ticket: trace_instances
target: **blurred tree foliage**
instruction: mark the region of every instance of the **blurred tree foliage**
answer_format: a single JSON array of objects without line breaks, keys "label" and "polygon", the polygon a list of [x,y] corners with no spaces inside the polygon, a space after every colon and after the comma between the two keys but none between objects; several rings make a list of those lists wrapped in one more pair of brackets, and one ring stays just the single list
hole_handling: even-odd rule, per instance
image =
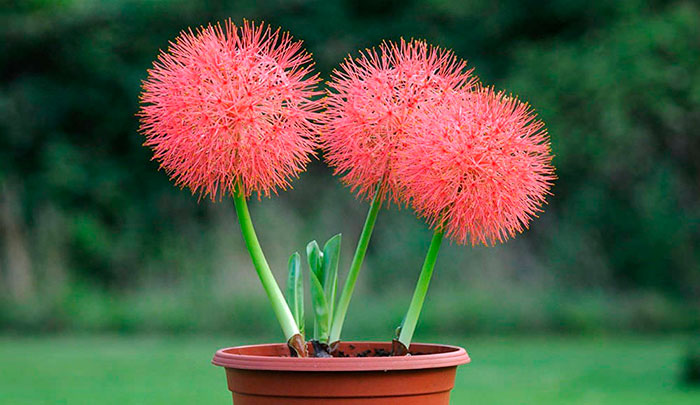
[{"label": "blurred tree foliage", "polygon": [[[244,253],[225,253],[241,248],[237,236],[221,237],[218,223],[238,232],[228,205],[208,203],[174,188],[141,145],[136,116],[140,83],[155,56],[182,29],[228,18],[261,20],[284,27],[306,43],[325,79],[345,55],[388,39],[418,37],[451,49],[468,60],[484,82],[519,94],[536,108],[550,129],[559,177],[545,212],[525,235],[497,249],[448,248],[442,261],[443,280],[473,268],[469,280],[531,279],[544,286],[575,290],[600,289],[612,294],[652,290],[696,306],[700,292],[700,8],[694,1],[516,0],[292,0],[230,1],[26,0],[0,5],[0,293],[14,303],[40,296],[40,306],[65,308],[77,284],[122,294],[143,285],[169,286],[185,280],[205,286],[222,281],[212,267],[246,259]],[[341,188],[320,161],[298,181],[296,190],[255,205],[264,224],[281,232],[268,237],[269,244],[292,243],[278,249],[281,258],[309,239],[327,237],[337,230],[358,233],[366,208]],[[380,218],[367,266],[380,269],[366,274],[369,291],[382,289],[384,276],[411,286],[428,239],[423,226],[406,211],[391,211]],[[504,257],[499,266],[518,268],[516,272],[481,271],[472,264],[489,265],[489,254]],[[355,238],[344,238],[346,257]],[[223,252],[212,261],[211,250]]]}]

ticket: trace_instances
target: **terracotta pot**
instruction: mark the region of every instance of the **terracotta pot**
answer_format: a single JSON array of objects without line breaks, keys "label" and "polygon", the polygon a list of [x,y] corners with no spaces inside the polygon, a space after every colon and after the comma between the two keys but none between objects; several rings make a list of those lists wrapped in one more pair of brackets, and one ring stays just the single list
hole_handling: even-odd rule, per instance
[{"label": "terracotta pot", "polygon": [[468,363],[470,358],[464,349],[453,346],[430,344],[412,344],[410,350],[415,355],[399,357],[353,357],[368,350],[391,351],[391,343],[367,342],[342,342],[339,350],[351,357],[319,358],[291,358],[286,344],[268,344],[228,348],[217,351],[212,361],[215,365],[225,367],[229,391],[233,393],[234,405],[355,404],[447,405],[454,383],[457,366]]}]

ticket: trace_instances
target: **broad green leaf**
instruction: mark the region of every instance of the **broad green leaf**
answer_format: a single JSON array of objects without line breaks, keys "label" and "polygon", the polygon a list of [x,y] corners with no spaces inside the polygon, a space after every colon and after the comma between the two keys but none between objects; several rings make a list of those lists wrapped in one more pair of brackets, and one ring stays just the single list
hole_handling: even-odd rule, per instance
[{"label": "broad green leaf", "polygon": [[314,271],[309,271],[311,298],[312,296],[312,306],[314,310],[315,321],[314,324],[314,339],[321,341],[327,341],[330,327],[330,322],[329,309],[322,285]]},{"label": "broad green leaf", "polygon": [[323,282],[324,292],[329,306],[330,318],[332,324],[335,307],[337,285],[338,273],[338,265],[339,261],[342,235],[338,234],[328,240],[324,246],[323,253],[323,273],[324,277]]},{"label": "broad green leaf", "polygon": [[301,268],[301,258],[300,253],[296,252],[290,256],[288,264],[287,297],[287,301],[302,336],[304,335],[305,326],[304,311],[304,290],[302,273]]},{"label": "broad green leaf", "polygon": [[323,272],[323,253],[320,249],[315,239],[308,244],[306,248],[308,264],[312,272],[314,272],[316,276],[322,284],[325,279]]}]

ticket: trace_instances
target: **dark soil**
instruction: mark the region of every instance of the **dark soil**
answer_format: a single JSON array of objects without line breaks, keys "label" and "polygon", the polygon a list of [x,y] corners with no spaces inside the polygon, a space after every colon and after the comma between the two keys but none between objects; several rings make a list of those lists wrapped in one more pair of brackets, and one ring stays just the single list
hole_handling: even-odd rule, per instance
[{"label": "dark soil", "polygon": [[365,350],[361,352],[355,353],[352,356],[342,351],[338,351],[333,353],[333,357],[391,357],[391,352],[381,348],[377,348],[375,349],[371,349]]},{"label": "dark soil", "polygon": [[347,347],[353,352],[347,353],[343,351],[339,350],[331,353],[333,357],[392,357],[392,352],[382,348],[373,348],[369,349],[359,352],[354,352],[356,346],[350,345]]},{"label": "dark soil", "polygon": [[327,344],[320,342],[316,340],[311,340],[310,342],[313,348],[313,353],[312,357],[323,358],[328,358],[333,357],[331,353]]},{"label": "dark soil", "polygon": [[[406,355],[415,356],[427,354],[422,352],[412,352],[404,354],[394,354],[391,350],[387,350],[383,348],[372,348],[357,352],[356,347],[352,345],[348,345],[349,352],[338,350],[332,351],[328,345],[319,341],[311,340],[308,352],[308,357],[317,358],[347,358],[354,357],[358,358],[377,357],[408,356]],[[290,357],[299,357],[295,349],[290,346]]]}]

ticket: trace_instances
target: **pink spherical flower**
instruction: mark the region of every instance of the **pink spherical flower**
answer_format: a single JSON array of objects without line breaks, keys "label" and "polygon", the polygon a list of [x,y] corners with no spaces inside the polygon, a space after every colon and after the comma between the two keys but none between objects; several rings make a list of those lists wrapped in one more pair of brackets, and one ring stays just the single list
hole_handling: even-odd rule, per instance
[{"label": "pink spherical flower", "polygon": [[335,168],[335,174],[342,174],[344,183],[361,197],[372,198],[378,185],[382,185],[380,198],[402,203],[401,195],[393,170],[396,152],[402,147],[405,134],[412,131],[415,114],[423,110],[429,110],[443,99],[445,94],[460,88],[473,86],[474,80],[466,69],[466,62],[459,59],[450,51],[431,46],[422,41],[415,40],[408,42],[401,39],[400,43],[385,42],[376,49],[368,50],[355,59],[348,57],[334,73],[326,101],[327,109],[321,134],[321,140],[327,162]]},{"label": "pink spherical flower", "polygon": [[254,192],[267,196],[279,189],[288,187],[290,179],[303,170],[315,148],[314,134],[317,130],[315,122],[320,116],[320,102],[311,100],[317,94],[318,76],[311,73],[312,65],[311,56],[287,33],[245,21],[240,27],[229,21],[224,24],[182,32],[166,52],[161,52],[143,85],[141,116],[141,130],[154,153],[154,158],[178,185],[212,198],[239,190],[247,197]]},{"label": "pink spherical flower", "polygon": [[484,244],[488,245],[503,241],[524,230],[543,204],[555,177],[549,138],[543,124],[528,105],[502,92],[496,93],[491,88],[478,88],[474,91],[462,91],[436,109],[422,110],[406,147],[402,151],[396,167],[396,175],[417,212],[428,220],[432,227],[442,227],[446,234],[458,243]]}]

